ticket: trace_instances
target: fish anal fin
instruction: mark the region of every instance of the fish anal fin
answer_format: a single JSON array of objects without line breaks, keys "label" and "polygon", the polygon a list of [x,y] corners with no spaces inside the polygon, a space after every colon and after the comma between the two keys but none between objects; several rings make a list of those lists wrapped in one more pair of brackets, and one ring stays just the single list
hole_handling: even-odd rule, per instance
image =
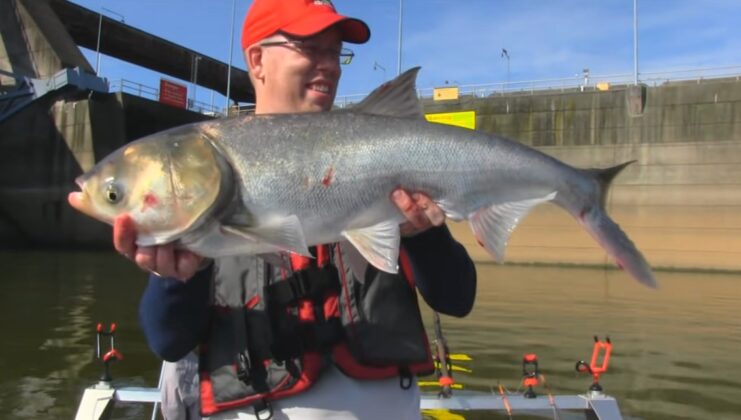
[{"label": "fish anal fin", "polygon": [[540,204],[553,200],[557,194],[553,192],[545,196],[525,200],[496,204],[473,213],[469,218],[469,224],[477,240],[490,254],[498,262],[503,262],[507,243],[511,234],[517,226],[533,208]]}]

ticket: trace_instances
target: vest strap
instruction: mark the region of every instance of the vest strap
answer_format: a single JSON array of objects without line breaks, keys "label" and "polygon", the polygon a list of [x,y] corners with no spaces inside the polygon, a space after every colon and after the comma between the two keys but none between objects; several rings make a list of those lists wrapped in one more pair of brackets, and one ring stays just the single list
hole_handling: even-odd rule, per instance
[{"label": "vest strap", "polygon": [[253,407],[255,417],[259,420],[270,420],[273,416],[273,409],[272,404],[268,401],[264,399],[261,399],[255,403]]},{"label": "vest strap", "polygon": [[271,305],[282,306],[294,305],[301,299],[309,299],[314,300],[320,298],[327,292],[334,292],[339,293],[341,286],[337,269],[332,265],[326,265],[320,268],[313,266],[295,272],[285,280],[276,282],[265,287],[265,295],[269,300]]},{"label": "vest strap", "polygon": [[265,286],[263,294],[266,300],[266,307],[273,330],[272,355],[276,360],[283,361],[298,357],[308,351],[327,351],[338,341],[344,337],[341,322],[338,317],[324,313],[323,307],[326,297],[331,294],[338,295],[342,289],[338,270],[334,265],[328,264],[329,253],[326,246],[321,246],[311,252],[316,254],[315,260],[292,253],[291,260],[294,271],[292,275],[283,280]]}]

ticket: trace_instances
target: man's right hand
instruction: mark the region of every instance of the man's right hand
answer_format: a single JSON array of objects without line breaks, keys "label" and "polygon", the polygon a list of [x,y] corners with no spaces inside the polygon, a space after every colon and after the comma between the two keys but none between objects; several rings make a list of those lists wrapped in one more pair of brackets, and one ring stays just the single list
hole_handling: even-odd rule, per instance
[{"label": "man's right hand", "polygon": [[137,247],[136,242],[137,233],[135,223],[127,214],[116,217],[113,226],[113,241],[115,249],[124,256],[132,260],[142,269],[162,277],[172,277],[184,281],[189,280],[196,272],[205,258],[186,250],[177,249],[171,244],[147,247]]}]

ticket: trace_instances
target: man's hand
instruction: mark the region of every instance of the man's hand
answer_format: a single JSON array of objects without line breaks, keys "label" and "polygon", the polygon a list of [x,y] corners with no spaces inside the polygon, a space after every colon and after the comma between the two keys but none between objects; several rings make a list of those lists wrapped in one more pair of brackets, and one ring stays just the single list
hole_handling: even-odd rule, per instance
[{"label": "man's hand", "polygon": [[427,195],[420,193],[415,193],[411,194],[400,188],[393,191],[391,195],[392,200],[406,218],[408,220],[400,225],[400,232],[402,237],[406,237],[413,236],[435,226],[441,226],[445,221],[445,213]]},{"label": "man's hand", "polygon": [[185,282],[194,275],[204,258],[187,250],[176,249],[172,244],[148,247],[137,247],[136,242],[137,233],[134,221],[127,215],[121,215],[114,220],[113,231],[113,241],[115,249],[124,256],[132,260],[142,269],[162,277],[173,277]]}]

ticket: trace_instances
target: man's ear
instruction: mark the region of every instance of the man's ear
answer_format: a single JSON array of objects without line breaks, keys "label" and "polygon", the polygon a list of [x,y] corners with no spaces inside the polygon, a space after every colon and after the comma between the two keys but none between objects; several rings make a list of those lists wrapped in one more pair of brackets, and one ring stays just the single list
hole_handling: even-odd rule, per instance
[{"label": "man's ear", "polygon": [[244,50],[246,65],[247,63],[248,70],[252,77],[256,80],[262,80],[263,76],[263,69],[264,69],[262,60],[263,58],[262,53],[262,49],[259,45],[255,44],[250,46]]}]

